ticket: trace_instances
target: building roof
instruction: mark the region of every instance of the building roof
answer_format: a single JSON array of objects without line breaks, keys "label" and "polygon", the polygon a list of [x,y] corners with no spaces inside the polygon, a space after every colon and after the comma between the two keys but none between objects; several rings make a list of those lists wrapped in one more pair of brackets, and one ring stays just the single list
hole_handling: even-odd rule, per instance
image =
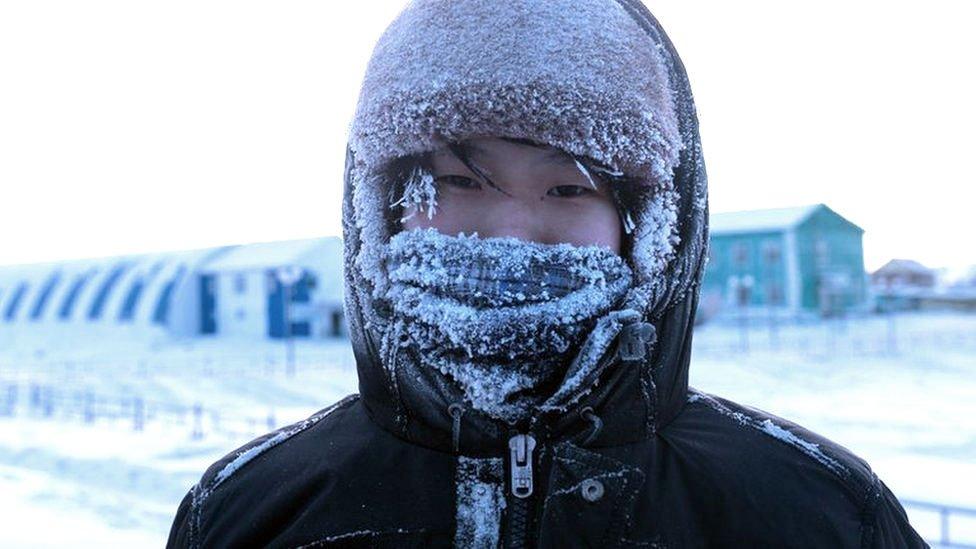
[{"label": "building roof", "polygon": [[916,261],[908,259],[892,259],[874,272],[873,274],[902,273],[910,273],[928,275],[934,275],[934,270],[928,268]]},{"label": "building roof", "polygon": [[323,246],[341,258],[341,240],[337,237],[314,238],[246,244],[236,246],[219,255],[206,263],[202,270],[209,273],[260,270],[290,265],[297,265],[307,261],[310,256],[321,253]]},{"label": "building roof", "polygon": [[824,206],[822,203],[802,206],[732,212],[712,213],[709,220],[709,229],[712,234],[778,231],[797,226],[804,221],[817,209]]},{"label": "building roof", "polygon": [[0,266],[0,321],[9,322],[26,320],[39,321],[57,321],[74,320],[87,322],[129,320],[144,324],[165,323],[169,303],[178,287],[183,283],[187,271],[204,262],[221,248],[204,249],[72,260],[8,266]]}]

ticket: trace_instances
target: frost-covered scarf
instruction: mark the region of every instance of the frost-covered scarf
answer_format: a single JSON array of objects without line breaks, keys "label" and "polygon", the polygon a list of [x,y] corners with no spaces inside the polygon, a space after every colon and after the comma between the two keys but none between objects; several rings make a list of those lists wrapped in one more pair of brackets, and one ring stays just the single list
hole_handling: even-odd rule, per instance
[{"label": "frost-covered scarf", "polygon": [[493,417],[513,423],[523,418],[558,389],[581,343],[600,318],[609,313],[632,285],[632,271],[621,257],[605,247],[539,244],[512,238],[481,238],[476,235],[447,236],[429,228],[401,232],[393,236],[387,246],[386,260],[390,286],[386,296],[392,311],[393,340],[418,360],[407,362],[407,367],[437,369],[461,389],[468,404]]}]

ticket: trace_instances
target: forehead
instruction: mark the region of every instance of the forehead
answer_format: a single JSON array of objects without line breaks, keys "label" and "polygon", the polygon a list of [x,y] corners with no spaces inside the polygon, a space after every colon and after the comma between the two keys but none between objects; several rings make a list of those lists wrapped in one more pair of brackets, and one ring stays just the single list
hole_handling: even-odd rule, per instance
[{"label": "forehead", "polygon": [[[548,145],[514,142],[498,138],[481,138],[468,140],[459,144],[460,148],[471,158],[488,164],[497,163],[509,164],[514,161],[524,161],[545,167],[558,168],[576,168],[575,159],[563,150]],[[456,159],[456,156],[446,145],[433,151],[433,158],[442,160]]]}]

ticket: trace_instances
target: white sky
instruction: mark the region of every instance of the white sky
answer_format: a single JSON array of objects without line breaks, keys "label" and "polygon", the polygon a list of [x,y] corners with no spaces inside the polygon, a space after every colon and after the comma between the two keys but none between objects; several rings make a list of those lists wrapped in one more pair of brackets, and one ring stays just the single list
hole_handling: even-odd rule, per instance
[{"label": "white sky", "polygon": [[[101,256],[338,234],[345,140],[363,73],[374,41],[404,4],[402,0],[253,2],[249,1],[32,0],[0,3],[0,264]],[[865,229],[866,268],[873,269],[893,257],[913,258],[933,267],[976,263],[971,161],[976,147],[976,77],[974,73],[976,2],[961,0],[783,2],[779,0],[726,1],[645,0],[673,39],[688,69],[699,110],[713,212],[824,202]]]}]

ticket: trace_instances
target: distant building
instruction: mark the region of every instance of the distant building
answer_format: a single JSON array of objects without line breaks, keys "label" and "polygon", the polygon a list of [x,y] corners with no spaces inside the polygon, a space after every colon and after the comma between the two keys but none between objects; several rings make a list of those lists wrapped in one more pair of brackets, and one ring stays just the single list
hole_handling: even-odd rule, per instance
[{"label": "distant building", "polygon": [[806,206],[712,214],[710,218],[710,252],[702,289],[702,303],[720,303],[722,312],[773,312],[791,315],[814,314],[827,316],[866,306],[867,293],[862,244],[863,229],[838,214],[824,204]]},{"label": "distant building", "polygon": [[912,260],[893,259],[871,274],[871,289],[873,296],[875,310],[881,312],[908,310],[947,310],[976,311],[976,287],[965,276],[949,286],[939,280],[938,272]]},{"label": "distant building", "polygon": [[919,288],[930,288],[935,286],[937,280],[936,271],[928,268],[916,261],[907,259],[893,259],[875,271],[871,275],[871,287],[880,288],[912,287]]},{"label": "distant building", "polygon": [[955,280],[952,286],[958,288],[969,288],[976,289],[976,265],[972,265],[965,269],[965,272]]},{"label": "distant building", "polygon": [[[324,337],[344,335],[342,280],[342,242],[337,238],[262,243],[239,246],[209,261],[201,268],[203,333],[212,333],[218,331],[229,335],[280,338],[288,335]],[[302,270],[291,284],[284,284],[278,270],[297,267]]]},{"label": "distant building", "polygon": [[177,336],[215,335],[280,338],[290,335],[298,337],[330,337],[344,334],[342,295],[342,247],[340,239],[332,237],[220,247],[198,250],[21,265],[0,266],[0,326],[27,325],[43,329],[69,324],[131,326],[149,331],[158,330]]}]

